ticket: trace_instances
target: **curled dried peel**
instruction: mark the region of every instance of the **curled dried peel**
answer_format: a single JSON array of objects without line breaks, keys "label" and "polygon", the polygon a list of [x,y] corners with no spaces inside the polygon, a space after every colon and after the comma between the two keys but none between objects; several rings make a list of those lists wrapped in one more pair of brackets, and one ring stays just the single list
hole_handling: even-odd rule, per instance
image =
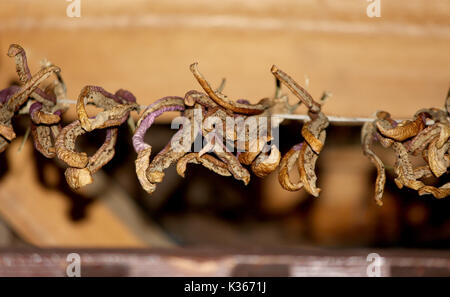
[{"label": "curled dried peel", "polygon": [[425,186],[419,189],[419,195],[423,195],[430,194],[439,199],[444,198],[450,195],[450,183],[447,183],[442,186],[438,188],[431,186]]},{"label": "curled dried peel", "polygon": [[379,131],[383,136],[388,137],[397,141],[403,141],[409,138],[416,136],[420,131],[424,129],[425,125],[423,117],[419,115],[414,121],[406,121],[399,124],[394,128],[389,121],[384,119],[380,119],[375,121],[377,127]]},{"label": "curled dried peel", "polygon": [[307,122],[303,125],[301,133],[305,140],[317,155],[320,153],[322,149],[324,144],[317,137],[323,130],[327,128],[329,124],[328,120],[322,112],[319,112],[314,120]]},{"label": "curled dried peel", "polygon": [[51,128],[47,126],[41,125],[36,126],[32,124],[31,127],[31,132],[34,142],[35,149],[43,155],[48,158],[52,158],[56,156],[56,150],[53,141],[52,137]]},{"label": "curled dried peel", "polygon": [[446,142],[440,149],[438,145],[439,138],[435,138],[428,146],[428,163],[431,170],[436,177],[439,177],[446,173],[449,166],[450,162],[448,155],[445,155],[450,147],[450,142]]},{"label": "curled dried peel", "polygon": [[210,155],[206,154],[201,156],[197,153],[189,153],[184,156],[178,160],[176,168],[177,172],[180,176],[185,177],[185,173],[186,169],[188,163],[200,164],[219,175],[226,176],[231,176],[230,172],[227,165],[223,162]]},{"label": "curled dried peel", "polygon": [[31,120],[35,124],[44,124],[48,125],[55,124],[59,123],[61,119],[59,115],[51,112],[47,112],[42,109],[44,109],[42,104],[38,102],[34,102],[31,106],[29,111]]},{"label": "curled dried peel", "polygon": [[396,153],[397,158],[396,162],[394,166],[394,170],[397,176],[394,181],[399,189],[405,186],[412,189],[417,190],[426,185],[422,182],[417,180],[416,179],[412,165],[409,159],[408,153],[406,149],[401,142],[395,142],[392,147]]},{"label": "curled dried peel", "polygon": [[[321,189],[316,187],[317,177],[315,173],[315,165],[319,155],[315,153],[309,145],[303,145],[300,151],[299,157],[297,161],[298,161],[298,165],[300,174],[300,178],[306,191],[317,198],[320,193]],[[324,143],[326,136],[326,132],[324,131],[320,132],[319,140]]]},{"label": "curled dried peel", "polygon": [[[85,166],[81,167],[71,167],[65,170],[65,174],[67,182],[71,188],[76,189],[87,185],[93,182],[92,174],[93,174],[110,161],[113,157],[115,152],[114,147],[117,140],[118,128],[109,128],[105,131],[107,132],[104,143],[102,145],[96,152],[94,155],[88,158]],[[81,125],[76,120],[78,128]]]},{"label": "curled dried peel", "polygon": [[88,162],[88,157],[86,153],[82,152],[75,152],[75,144],[76,138],[86,133],[86,132],[81,126],[80,122],[77,120],[66,126],[61,130],[56,140],[55,144],[57,157],[71,167],[80,168],[85,168]]},{"label": "curled dried peel", "polygon": [[377,176],[375,184],[375,193],[374,197],[376,202],[379,206],[383,206],[382,198],[384,190],[386,179],[385,167],[383,163],[379,157],[372,151],[371,146],[376,132],[376,128],[374,123],[368,122],[363,125],[361,132],[361,136],[363,151],[364,155],[368,157],[370,161],[374,164],[377,170]]},{"label": "curled dried peel", "polygon": [[221,94],[220,92],[214,91],[203,75],[199,72],[198,67],[198,63],[194,63],[190,65],[190,69],[194,76],[197,80],[201,86],[208,95],[215,103],[228,110],[232,111],[236,113],[252,115],[260,114],[269,107],[267,99],[263,99],[257,104],[249,104],[234,102],[228,99],[226,95]]},{"label": "curled dried peel", "polygon": [[224,152],[219,152],[215,151],[214,153],[226,164],[228,169],[235,179],[243,181],[246,186],[249,183],[250,179],[250,174],[247,169],[244,168],[241,164],[236,156],[229,152],[223,151]]},{"label": "curled dried peel", "polygon": [[[95,129],[111,127],[120,125],[127,120],[129,113],[133,110],[139,110],[139,105],[135,103],[135,99],[131,101],[121,97],[119,92],[125,90],[120,90],[114,94],[109,93],[100,87],[90,86],[86,86],[82,90],[78,98],[76,109],[82,128],[88,131],[91,131]],[[105,110],[97,114],[93,119],[89,118],[85,108],[85,104],[92,104]]]},{"label": "curled dried peel", "polygon": [[270,153],[266,152],[261,152],[257,158],[253,162],[251,166],[252,171],[254,172],[256,176],[261,177],[261,178],[266,176],[275,170],[278,166],[281,158],[281,154],[276,145],[270,145]]},{"label": "curled dried peel", "polygon": [[148,147],[138,152],[138,155],[136,161],[135,159],[136,173],[139,181],[142,187],[146,192],[150,194],[154,192],[156,189],[156,185],[150,182],[147,178],[147,170],[150,162],[151,148],[152,147]]},{"label": "curled dried peel", "polygon": [[299,85],[287,74],[273,65],[271,69],[272,74],[280,81],[289,88],[294,95],[298,97],[303,104],[305,104],[309,111],[315,113],[319,112],[321,108],[321,105],[315,101],[309,93],[303,88]]},{"label": "curled dried peel", "polygon": [[280,164],[280,168],[279,172],[278,179],[281,185],[285,190],[292,191],[298,191],[303,187],[303,183],[300,181],[296,183],[291,182],[291,179],[289,173],[295,165],[299,156],[301,147],[307,144],[303,143],[301,143],[296,145],[292,148],[285,154],[281,160]]}]

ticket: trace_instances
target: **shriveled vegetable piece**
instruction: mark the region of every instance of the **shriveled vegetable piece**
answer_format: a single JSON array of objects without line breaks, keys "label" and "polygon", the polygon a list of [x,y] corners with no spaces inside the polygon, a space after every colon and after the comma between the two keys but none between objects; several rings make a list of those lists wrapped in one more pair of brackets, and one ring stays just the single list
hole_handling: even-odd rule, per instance
[{"label": "shriveled vegetable piece", "polygon": [[178,160],[176,168],[177,172],[180,176],[185,177],[185,173],[186,169],[188,163],[200,164],[219,175],[226,176],[231,176],[230,172],[227,165],[223,162],[210,155],[206,154],[201,156],[197,153],[189,153],[184,156]]},{"label": "shriveled vegetable piece", "polygon": [[92,183],[93,179],[92,175],[109,162],[113,157],[115,153],[114,147],[117,141],[118,129],[116,128],[109,128],[104,142],[94,155],[90,157],[88,163],[85,168],[70,168],[66,169],[65,173],[66,179],[68,183],[74,190]]},{"label": "shriveled vegetable piece", "polygon": [[295,165],[299,156],[302,146],[306,145],[305,143],[301,143],[294,146],[285,154],[281,160],[279,173],[278,178],[281,185],[285,190],[292,191],[298,191],[303,187],[303,183],[300,181],[294,184],[291,180],[289,173]]},{"label": "shriveled vegetable piece", "polygon": [[370,161],[374,164],[377,170],[377,176],[375,184],[375,200],[378,205],[381,206],[383,205],[382,198],[384,191],[385,184],[386,180],[385,167],[383,163],[379,157],[372,151],[371,146],[376,132],[376,128],[374,122],[368,122],[363,125],[361,132],[361,135],[363,151],[364,155],[368,157]]},{"label": "shriveled vegetable piece", "polygon": [[268,108],[268,100],[266,99],[261,100],[258,104],[253,105],[234,102],[228,99],[226,95],[224,95],[219,92],[214,91],[203,75],[199,72],[198,67],[198,63],[193,63],[190,67],[191,72],[192,72],[199,83],[204,90],[213,101],[224,108],[237,113],[244,114],[252,115],[259,114],[263,112]]},{"label": "shriveled vegetable piece", "polygon": [[262,152],[252,163],[251,168],[255,175],[261,178],[266,176],[275,170],[278,166],[281,158],[281,154],[276,145],[270,145],[270,153],[266,152]]},{"label": "shriveled vegetable piece", "polygon": [[425,126],[425,121],[423,115],[419,114],[414,121],[406,121],[399,124],[395,127],[392,127],[391,123],[386,120],[377,120],[376,125],[380,133],[386,137],[388,137],[397,141],[403,141],[407,139],[417,135]]},{"label": "shriveled vegetable piece", "polygon": [[143,149],[138,152],[138,155],[136,161],[135,159],[136,173],[139,181],[141,185],[146,192],[151,193],[155,191],[156,189],[156,185],[150,182],[147,177],[147,170],[149,166],[150,162],[151,148],[150,146],[148,147]]},{"label": "shriveled vegetable piece", "polygon": [[81,122],[77,120],[64,127],[59,134],[56,140],[56,153],[58,158],[63,161],[71,167],[80,168],[84,168],[88,163],[88,157],[86,153],[82,152],[75,152],[75,144],[76,138],[86,133],[86,132],[81,126]]},{"label": "shriveled vegetable piece", "polygon": [[302,128],[302,135],[308,144],[316,154],[320,153],[323,147],[324,143],[320,141],[317,137],[323,131],[327,128],[329,124],[328,120],[322,112],[319,112],[314,120],[305,123]]},{"label": "shriveled vegetable piece", "polygon": [[[127,120],[129,115],[132,110],[139,110],[139,105],[135,103],[136,100],[132,94],[124,90],[120,90],[114,94],[109,93],[100,87],[92,86],[85,86],[82,90],[79,96],[76,107],[79,120],[84,130],[91,131],[95,129],[116,126],[120,125]],[[92,104],[105,110],[96,115],[94,119],[89,118],[85,108],[85,104]],[[125,94],[126,98],[121,97],[121,94]]]},{"label": "shriveled vegetable piece", "polygon": [[450,183],[447,183],[442,186],[438,188],[431,186],[425,186],[420,189],[419,190],[419,195],[423,195],[430,194],[439,199],[444,198],[450,195]]},{"label": "shriveled vegetable piece", "polygon": [[[302,182],[305,189],[313,196],[318,197],[319,193],[320,193],[321,189],[316,187],[317,177],[315,173],[315,165],[319,155],[315,153],[309,145],[303,145],[300,150],[300,154],[298,160],[298,165],[300,174],[300,178]],[[323,143],[326,137],[326,131],[320,132],[319,140]]]},{"label": "shriveled vegetable piece", "polygon": [[417,190],[425,186],[423,182],[416,180],[413,168],[411,163],[409,159],[408,153],[405,147],[399,142],[395,142],[392,146],[397,156],[397,160],[394,166],[394,170],[397,176],[394,181],[399,189],[405,186],[412,189]]},{"label": "shriveled vegetable piece", "polygon": [[450,160],[448,155],[445,155],[450,147],[450,142],[446,142],[440,149],[438,146],[439,138],[434,139],[428,147],[428,160],[429,166],[436,177],[439,177],[446,173],[448,168],[450,164]]},{"label": "shriveled vegetable piece", "polygon": [[288,87],[301,101],[304,105],[305,104],[309,111],[315,113],[320,112],[321,106],[319,103],[315,102],[311,95],[303,88],[299,85],[287,74],[273,65],[271,71],[275,77]]},{"label": "shriveled vegetable piece", "polygon": [[48,158],[52,158],[56,156],[56,150],[53,144],[52,136],[50,127],[42,125],[31,125],[31,133],[34,141],[34,145],[35,149],[41,153],[43,155]]}]

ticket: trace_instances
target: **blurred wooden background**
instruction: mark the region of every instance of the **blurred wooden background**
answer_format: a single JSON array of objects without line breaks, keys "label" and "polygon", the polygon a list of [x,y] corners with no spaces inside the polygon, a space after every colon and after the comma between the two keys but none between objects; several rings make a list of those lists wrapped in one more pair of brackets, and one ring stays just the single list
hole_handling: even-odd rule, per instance
[{"label": "blurred wooden background", "polygon": [[[0,81],[2,89],[16,78],[13,61],[5,55],[10,43],[19,43],[26,49],[32,73],[36,70],[42,58],[46,58],[62,68],[62,74],[67,84],[70,98],[76,99],[81,88],[88,84],[99,85],[112,92],[120,88],[131,90],[142,104],[148,104],[165,95],[182,95],[190,89],[199,89],[187,66],[198,60],[201,70],[212,83],[219,83],[222,77],[227,77],[226,94],[233,98],[246,98],[254,102],[273,93],[274,87],[270,66],[275,63],[302,84],[309,78],[309,91],[317,98],[325,90],[334,93],[324,109],[327,114],[347,116],[369,116],[379,109],[389,110],[395,117],[408,117],[421,107],[441,107],[450,84],[450,1],[434,0],[381,0],[381,18],[369,18],[366,14],[367,1],[363,0],[245,0],[218,1],[196,0],[155,1],[133,0],[125,1],[111,0],[81,1],[81,18],[66,17],[67,2],[63,0],[3,0],[0,4]],[[17,146],[11,146],[7,154],[11,169],[0,181],[0,213],[20,236],[33,244],[42,245],[119,246],[142,246],[155,242],[169,245],[168,238],[143,235],[149,227],[123,220],[116,210],[124,207],[111,207],[101,198],[89,211],[89,221],[81,223],[66,220],[67,207],[63,193],[54,191],[50,194],[34,180],[26,158],[33,158],[30,148],[17,156]],[[324,191],[320,201],[324,206],[312,215],[319,222],[334,211],[349,221],[338,219],[328,225],[316,224],[317,234],[325,234],[322,242],[330,242],[328,234],[337,234],[344,223],[350,226],[361,219],[350,214],[357,213],[361,195],[371,197],[372,189],[362,181],[361,171],[369,174],[371,167],[355,147],[330,149],[324,157],[329,165],[320,178],[324,190],[349,181],[358,187],[343,189],[338,193]],[[274,177],[269,177],[265,186],[270,194],[263,198],[265,205],[274,211],[288,207],[300,199],[301,194],[281,191]],[[335,161],[342,156],[348,156],[340,161],[355,169],[346,171],[332,169],[342,167]],[[67,121],[75,118],[73,110],[67,114]],[[167,122],[173,114],[159,120]],[[131,210],[128,219],[136,213]]]}]

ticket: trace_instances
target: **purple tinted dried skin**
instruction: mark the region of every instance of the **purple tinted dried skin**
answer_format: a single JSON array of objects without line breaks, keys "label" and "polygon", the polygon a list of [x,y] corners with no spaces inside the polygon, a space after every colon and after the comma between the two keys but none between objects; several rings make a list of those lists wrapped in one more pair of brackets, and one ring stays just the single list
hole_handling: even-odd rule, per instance
[{"label": "purple tinted dried skin", "polygon": [[231,100],[225,95],[218,92],[214,91],[203,75],[199,72],[197,62],[190,65],[190,69],[201,86],[211,99],[217,104],[226,109],[236,113],[252,115],[259,114],[268,108],[267,100],[262,100],[258,103],[253,105],[238,103]]},{"label": "purple tinted dried skin", "polygon": [[86,133],[86,132],[81,126],[80,121],[77,120],[64,127],[60,132],[56,140],[56,153],[58,158],[67,164],[71,167],[80,168],[84,168],[88,163],[88,157],[86,153],[82,152],[75,152],[75,146],[76,138]]},{"label": "purple tinted dried skin", "polygon": [[[76,106],[77,114],[83,128],[88,131],[120,125],[126,121],[131,111],[135,110],[139,110],[139,105],[131,101],[134,96],[130,93],[124,90],[120,90],[114,94],[109,93],[100,87],[92,86],[86,86],[81,90]],[[85,104],[92,104],[105,110],[96,115],[94,119],[90,119],[85,108]],[[123,94],[127,98],[123,98],[118,95]]]},{"label": "purple tinted dried skin", "polygon": [[156,189],[156,185],[150,182],[147,177],[147,170],[149,166],[150,162],[151,148],[150,146],[148,147],[143,149],[139,151],[138,150],[138,155],[135,161],[136,173],[139,181],[142,187],[146,192],[150,194],[154,192]]},{"label": "purple tinted dried skin", "polygon": [[199,153],[189,153],[184,156],[178,160],[176,167],[177,172],[180,176],[185,177],[186,166],[190,163],[195,164],[199,164],[219,175],[224,176],[230,176],[232,175],[228,169],[228,166],[223,162],[211,155],[205,154],[199,157]]},{"label": "purple tinted dried skin", "polygon": [[180,97],[165,97],[160,99],[148,107],[143,113],[140,117],[134,134],[132,140],[134,148],[137,153],[151,146],[144,142],[144,137],[146,132],[151,126],[156,118],[165,112],[176,111],[183,111],[185,108],[183,99]]},{"label": "purple tinted dried skin", "polygon": [[34,124],[39,125],[39,124],[43,124],[47,125],[56,124],[60,122],[60,116],[50,112],[47,112],[43,111],[43,107],[41,103],[37,102],[36,102],[31,105],[29,112],[30,116],[30,117]]},{"label": "purple tinted dried skin", "polygon": [[384,191],[385,184],[386,178],[385,167],[383,163],[379,157],[373,152],[371,147],[373,142],[376,131],[376,127],[374,122],[368,122],[363,125],[361,132],[362,147],[364,155],[368,157],[370,161],[374,164],[377,169],[377,176],[375,184],[375,200],[378,205],[381,206],[383,205],[382,198]]},{"label": "purple tinted dried skin", "polygon": [[292,169],[296,164],[299,157],[301,147],[307,144],[301,143],[294,146],[285,154],[281,160],[280,165],[280,169],[278,177],[279,182],[284,189],[290,191],[298,191],[303,187],[303,183],[300,181],[296,183],[292,182],[289,174]]}]

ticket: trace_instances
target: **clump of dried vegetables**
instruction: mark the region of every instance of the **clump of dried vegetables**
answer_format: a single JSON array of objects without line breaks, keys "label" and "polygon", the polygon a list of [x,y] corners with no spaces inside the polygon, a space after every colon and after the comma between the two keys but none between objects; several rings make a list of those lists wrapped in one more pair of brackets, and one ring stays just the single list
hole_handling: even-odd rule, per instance
[{"label": "clump of dried vegetables", "polygon": [[[198,66],[195,62],[189,68],[205,93],[193,90],[186,93],[184,97],[164,97],[147,108],[141,116],[133,140],[134,147],[138,155],[136,162],[136,171],[141,185],[147,192],[152,193],[163,179],[165,169],[176,162],[178,174],[184,177],[188,163],[199,164],[220,175],[231,176],[248,184],[251,175],[245,166],[250,166],[251,171],[259,177],[263,177],[276,170],[282,158],[278,146],[272,142],[275,136],[271,134],[283,120],[272,116],[281,113],[292,113],[300,104],[289,105],[287,95],[280,95],[278,88],[274,97],[261,99],[258,103],[252,104],[243,99],[233,101],[222,93],[223,85],[215,90],[198,70]],[[292,153],[283,159],[280,174],[280,182],[284,188],[293,191],[304,187],[312,195],[317,196],[320,190],[316,186],[315,163],[325,140],[325,129],[328,125],[328,120],[320,110],[321,105],[312,99],[308,92],[301,87],[285,73],[273,66],[272,71],[278,82],[285,84],[300,100],[308,108],[311,121],[305,124],[302,134],[306,141],[300,151],[292,157]],[[150,161],[151,146],[144,142],[144,135],[157,116],[170,111],[179,111],[187,119],[180,130],[176,133],[169,144]],[[297,161],[301,180],[297,187],[289,187],[289,169]],[[205,144],[199,152],[191,152],[191,147],[199,136]],[[174,149],[173,144],[174,138],[182,138],[184,150]],[[230,145],[237,150],[229,150]],[[233,122],[230,130],[229,121]],[[214,129],[210,123],[214,122]]]},{"label": "clump of dried vegetables", "polygon": [[[289,76],[274,65],[271,69],[277,84],[275,95],[251,105],[246,99],[232,100],[223,94],[224,82],[217,89],[213,89],[194,63],[189,68],[204,92],[190,90],[182,97],[173,96],[161,98],[146,108],[141,115],[132,139],[137,158],[135,162],[138,180],[146,192],[152,193],[163,179],[165,169],[174,164],[179,175],[185,176],[188,164],[199,164],[222,176],[231,176],[248,185],[252,171],[257,177],[264,177],[279,168],[278,179],[283,188],[290,191],[297,191],[303,188],[314,197],[319,195],[315,165],[324,145],[329,120],[321,111],[326,95],[318,102]],[[20,85],[14,85],[0,91],[0,153],[4,151],[10,142],[16,137],[12,124],[12,118],[17,114],[28,114],[31,120],[30,128],[35,148],[47,158],[58,158],[68,165],[64,175],[70,187],[77,189],[93,182],[93,174],[110,161],[114,156],[119,126],[132,119],[129,113],[141,111],[134,95],[128,91],[121,89],[113,94],[97,86],[87,86],[82,89],[76,103],[77,120],[62,128],[61,115],[67,110],[66,87],[60,74],[60,68],[47,61],[43,62],[39,71],[32,75],[29,69],[24,48],[14,44],[9,47],[8,56],[14,58]],[[394,169],[396,175],[395,182],[399,188],[406,187],[416,190],[421,195],[430,194],[437,198],[447,197],[450,192],[450,182],[438,187],[426,184],[424,180],[430,177],[440,177],[447,173],[450,162],[449,121],[450,91],[443,110],[434,108],[419,110],[411,121],[396,122],[387,112],[378,112],[375,120],[364,125],[362,129],[362,143],[364,153],[378,169],[375,191],[375,200],[381,205],[386,177],[384,164],[372,150],[372,144],[377,141],[384,147],[393,149],[397,157]],[[306,106],[310,120],[304,123],[301,132],[304,141],[292,147],[282,158],[277,143],[277,129],[284,119],[276,114],[290,114],[301,104]],[[151,158],[152,147],[144,141],[144,136],[157,117],[166,112],[181,112],[178,130],[164,149]],[[92,156],[76,150],[76,141],[78,137],[98,129],[106,131],[105,141]],[[280,93],[281,84],[285,85],[298,99],[297,104],[289,104],[288,97]],[[426,165],[413,168],[410,156],[422,155]],[[86,105],[92,105],[103,110],[92,117],[87,114]],[[300,180],[293,181],[292,171],[296,168]]]},{"label": "clump of dried vegetables", "polygon": [[[437,198],[443,198],[450,195],[450,182],[438,187],[426,184],[424,180],[431,177],[438,178],[447,173],[450,163],[450,143],[449,139],[450,131],[449,105],[450,101],[450,91],[445,102],[445,109],[432,108],[419,110],[414,116],[412,120],[403,121],[399,123],[391,118],[390,114],[386,112],[378,112],[374,121],[366,123],[362,129],[361,138],[364,153],[376,167],[378,172],[375,187],[375,201],[382,206],[382,198],[386,179],[385,166],[379,157],[371,149],[373,142],[378,141],[384,148],[390,148],[395,152],[396,158],[394,169],[396,175],[395,182],[398,188],[406,187],[418,191],[419,195],[430,194]],[[410,156],[422,155],[426,165],[414,168]]]}]

